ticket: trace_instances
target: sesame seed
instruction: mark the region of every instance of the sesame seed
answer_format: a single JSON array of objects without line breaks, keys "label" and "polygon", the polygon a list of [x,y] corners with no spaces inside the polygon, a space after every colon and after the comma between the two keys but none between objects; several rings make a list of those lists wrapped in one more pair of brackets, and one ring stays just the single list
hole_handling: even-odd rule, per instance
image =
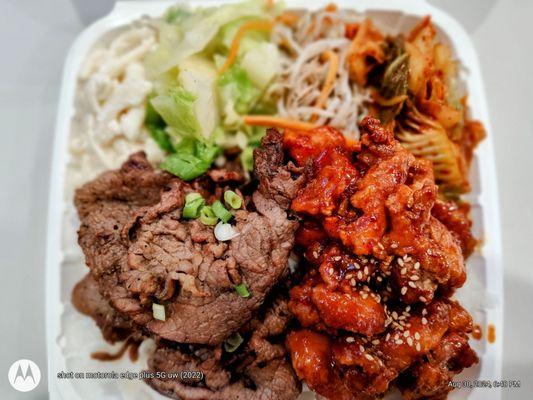
[{"label": "sesame seed", "polygon": [[417,342],[416,345],[416,350],[420,352],[421,351],[421,347],[420,343]]},{"label": "sesame seed", "polygon": [[353,278],[351,278],[350,281],[351,286],[356,286],[356,280]]},{"label": "sesame seed", "polygon": [[365,358],[370,361],[373,361],[374,360],[372,356],[368,354],[365,354]]},{"label": "sesame seed", "polygon": [[382,278],[383,277],[379,276],[375,279],[379,282],[382,282]]},{"label": "sesame seed", "polygon": [[409,281],[408,284],[411,288],[416,288],[416,286],[414,282],[413,281]]},{"label": "sesame seed", "polygon": [[403,340],[401,339],[397,339],[395,343],[399,345],[403,344]]},{"label": "sesame seed", "polygon": [[419,299],[421,302],[426,302],[427,301],[425,297],[424,296],[420,296]]},{"label": "sesame seed", "polygon": [[393,243],[389,246],[393,249],[394,249],[398,248],[398,244],[394,243]]},{"label": "sesame seed", "polygon": [[393,311],[392,314],[393,319],[398,319],[398,315],[396,311]]},{"label": "sesame seed", "polygon": [[411,261],[413,259],[409,256],[405,255],[404,257],[404,261],[407,262]]},{"label": "sesame seed", "polygon": [[401,288],[401,295],[405,295],[406,294],[408,289],[407,290],[407,286],[406,288],[405,286]]},{"label": "sesame seed", "polygon": [[339,256],[335,256],[334,259],[334,261],[340,261],[342,258]]},{"label": "sesame seed", "polygon": [[385,340],[388,341],[390,338],[390,333],[387,333]]},{"label": "sesame seed", "polygon": [[382,250],[384,250],[384,247],[381,242],[378,242],[378,247]]},{"label": "sesame seed", "polygon": [[329,271],[330,276],[331,275],[334,273],[334,269],[333,268],[329,268],[328,273]]},{"label": "sesame seed", "polygon": [[357,269],[360,269],[360,265],[358,263],[354,263],[354,267]]},{"label": "sesame seed", "polygon": [[413,345],[413,341],[411,337],[408,337],[407,339],[407,343],[411,348]]},{"label": "sesame seed", "polygon": [[363,260],[362,258],[362,263],[365,264],[369,263],[368,262],[368,259],[364,258]]},{"label": "sesame seed", "polygon": [[362,353],[363,352],[365,351],[364,347],[361,345],[360,344],[359,349]]},{"label": "sesame seed", "polygon": [[426,325],[428,322],[426,318],[424,317],[421,319],[422,325]]},{"label": "sesame seed", "polygon": [[414,265],[414,269],[417,270],[420,268],[420,263],[418,262],[417,261]]},{"label": "sesame seed", "polygon": [[406,319],[406,317],[407,316],[403,315],[399,317],[398,320],[402,321]]},{"label": "sesame seed", "polygon": [[361,271],[358,271],[357,276],[357,277],[360,281],[363,277],[363,275]]},{"label": "sesame seed", "polygon": [[409,312],[411,308],[412,307],[408,306],[405,308],[405,312]]},{"label": "sesame seed", "polygon": [[414,336],[416,340],[419,340],[420,339],[420,335],[419,332],[415,332]]},{"label": "sesame seed", "polygon": [[350,336],[346,338],[346,342],[351,343],[353,343],[355,340],[355,338]]},{"label": "sesame seed", "polygon": [[411,278],[412,281],[416,281],[420,279],[418,275],[412,275]]},{"label": "sesame seed", "polygon": [[366,299],[368,296],[369,295],[365,292],[364,291],[361,295],[362,299]]},{"label": "sesame seed", "polygon": [[403,267],[405,268],[402,268],[400,272],[402,274],[400,275],[405,275],[407,271],[407,268]]},{"label": "sesame seed", "polygon": [[312,254],[314,258],[318,258],[318,253],[315,251],[314,250]]},{"label": "sesame seed", "polygon": [[423,316],[427,315],[427,309],[425,308],[423,309],[422,310],[422,314]]},{"label": "sesame seed", "polygon": [[399,258],[397,262],[398,262],[399,265],[403,267],[404,265],[404,260],[400,258]]},{"label": "sesame seed", "polygon": [[365,266],[364,268],[364,272],[367,276],[369,274],[369,270],[367,266]]},{"label": "sesame seed", "polygon": [[403,335],[404,337],[408,337],[410,335],[409,331],[405,331]]},{"label": "sesame seed", "polygon": [[376,345],[380,343],[379,339],[376,339],[372,341],[372,344]]}]

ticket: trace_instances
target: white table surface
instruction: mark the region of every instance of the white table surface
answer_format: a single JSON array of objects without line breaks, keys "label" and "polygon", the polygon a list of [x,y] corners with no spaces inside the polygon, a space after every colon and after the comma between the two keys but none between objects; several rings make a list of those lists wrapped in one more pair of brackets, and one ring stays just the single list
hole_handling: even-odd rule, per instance
[{"label": "white table surface", "polygon": [[[112,0],[0,0],[0,47],[2,54],[0,65],[0,116],[2,141],[0,145],[0,266],[2,273],[0,284],[0,296],[3,312],[0,322],[0,399],[47,399],[44,315],[44,257],[49,174],[55,115],[62,67],[69,45],[86,24],[112,7]],[[533,0],[433,0],[433,2],[452,14],[471,34],[480,57],[491,114],[496,151],[500,193],[505,269],[505,322],[503,379],[521,379],[522,389],[504,391],[503,399],[529,399],[533,397],[533,347],[529,341],[533,334],[533,265],[527,253],[533,248],[533,177],[533,20]],[[20,358],[31,358],[42,368],[43,378],[38,388],[32,392],[23,394],[15,392],[8,384],[7,371],[11,363]]]}]

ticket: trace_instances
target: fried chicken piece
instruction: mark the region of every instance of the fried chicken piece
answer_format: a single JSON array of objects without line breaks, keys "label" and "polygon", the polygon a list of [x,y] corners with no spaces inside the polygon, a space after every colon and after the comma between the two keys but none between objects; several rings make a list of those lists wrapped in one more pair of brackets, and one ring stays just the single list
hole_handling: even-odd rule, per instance
[{"label": "fried chicken piece", "polygon": [[321,214],[324,215],[332,215],[337,206],[338,200],[343,193],[359,174],[355,167],[351,164],[349,154],[343,148],[331,148],[322,153],[314,162],[317,173],[315,177],[300,192],[297,198],[293,200],[291,207],[293,211],[313,215]]},{"label": "fried chicken piece", "polygon": [[[289,308],[303,328],[292,332],[286,341],[296,373],[317,393],[329,399],[369,400],[383,397],[394,382],[406,378],[402,388],[406,396],[419,399],[448,393],[447,383],[459,370],[476,362],[476,356],[469,346],[467,334],[472,328],[471,316],[457,303],[445,298],[463,284],[466,276],[462,250],[468,248],[469,225],[457,209],[438,203],[436,186],[431,165],[426,161],[417,159],[395,140],[392,133],[374,119],[367,118],[361,124],[362,138],[359,146],[350,146],[331,139],[331,131],[316,130],[308,132],[300,140],[298,131],[286,133],[284,145],[299,167],[303,168],[305,182],[291,203],[291,209],[305,219],[297,235],[296,243],[303,251],[308,270],[302,281],[291,289]],[[313,143],[324,147],[309,148]]]},{"label": "fried chicken piece", "polygon": [[425,359],[422,359],[402,375],[399,380],[399,386],[402,392],[404,399],[409,400],[421,399],[436,400],[444,400],[452,389],[449,383],[456,374],[478,362],[478,357],[468,344],[468,337],[455,332],[450,332],[440,341],[439,345],[432,349]]},{"label": "fried chicken piece", "polygon": [[340,284],[337,289],[333,289],[324,284],[316,274],[312,273],[302,283],[291,289],[291,299],[289,303],[289,309],[299,320],[303,326],[318,326],[323,330],[328,331],[343,330],[368,336],[381,333],[385,328],[386,315],[383,307],[375,296],[370,296],[368,291],[359,291],[345,281]]},{"label": "fried chicken piece", "polygon": [[[465,367],[477,362],[476,354],[469,348],[467,334],[471,321],[466,312],[455,302],[437,300],[427,307],[410,312],[404,311],[401,316],[397,316],[387,331],[370,339],[359,336],[348,336],[332,337],[305,329],[289,333],[286,344],[291,354],[293,366],[298,376],[319,394],[329,399],[342,399],[367,400],[382,397],[388,390],[392,382],[400,376],[406,382],[403,388],[405,397],[413,394],[413,399],[424,398],[433,390],[438,393],[446,387],[453,376]],[[419,396],[414,391],[418,384],[411,384],[415,378],[420,380],[420,385],[427,384]],[[429,374],[439,371],[438,386],[431,385]]]},{"label": "fried chicken piece", "polygon": [[326,335],[306,330],[289,333],[286,340],[287,347],[290,349],[293,368],[300,379],[304,379],[308,386],[319,394],[328,396],[329,398],[339,400],[350,400],[354,398],[352,394],[345,385],[343,380],[339,376],[331,367],[331,341]]},{"label": "fried chicken piece", "polygon": [[286,130],[284,136],[284,146],[287,150],[288,154],[300,165],[305,165],[308,161],[317,159],[320,154],[325,150],[346,146],[346,140],[340,132],[331,127],[320,127],[310,131],[298,131]]},{"label": "fried chicken piece", "polygon": [[470,205],[466,203],[457,204],[450,201],[444,201],[439,199],[435,203],[432,209],[432,215],[436,218],[448,228],[460,243],[464,258],[468,258],[472,254],[478,242],[477,241],[472,234],[472,221],[469,216],[470,210]]},{"label": "fried chicken piece", "polygon": [[[438,287],[448,294],[463,284],[466,278],[465,268],[459,238],[466,237],[467,226],[458,222],[458,215],[440,218],[449,224],[444,224],[431,214],[437,200],[437,188],[430,163],[416,158],[396,141],[392,132],[382,127],[378,120],[366,117],[361,124],[362,137],[360,146],[349,146],[331,138],[331,130],[314,130],[305,134],[289,131],[285,134],[284,144],[297,163],[305,162],[307,181],[292,201],[291,209],[299,214],[313,216],[331,239],[340,241],[345,247],[358,256],[372,256],[384,262],[392,256],[403,259],[392,265],[393,288],[402,301],[412,304],[417,302],[430,303]],[[325,149],[320,148],[312,150],[308,147],[317,143],[325,145]]]}]

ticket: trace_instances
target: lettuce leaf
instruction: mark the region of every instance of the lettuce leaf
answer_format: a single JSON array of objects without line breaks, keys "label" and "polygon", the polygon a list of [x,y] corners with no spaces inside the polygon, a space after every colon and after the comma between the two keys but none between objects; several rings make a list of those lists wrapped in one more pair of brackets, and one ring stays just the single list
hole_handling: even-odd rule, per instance
[{"label": "lettuce leaf", "polygon": [[161,163],[160,167],[186,181],[191,180],[201,175],[207,171],[216,157],[220,152],[220,148],[212,143],[206,143],[197,139],[188,137],[181,140],[178,144],[174,146],[175,153],[170,155]]},{"label": "lettuce leaf", "polygon": [[166,125],[162,118],[155,110],[149,100],[146,105],[146,114],[144,123],[150,134],[153,139],[163,151],[169,152],[173,152],[174,150],[169,136],[165,129]]},{"label": "lettuce leaf", "polygon": [[168,89],[166,93],[157,95],[150,100],[151,104],[156,112],[161,116],[164,121],[170,128],[168,131],[176,142],[185,137],[196,137],[201,133],[201,128],[194,112],[194,106],[196,99],[195,95],[181,87],[178,86],[173,88]]},{"label": "lettuce leaf", "polygon": [[153,139],[162,150],[168,152],[172,152],[174,151],[172,143],[170,138],[167,132],[162,128],[155,126],[151,125],[147,125],[147,128],[150,134]]},{"label": "lettuce leaf", "polygon": [[253,84],[245,70],[235,63],[232,67],[221,76],[218,83],[219,87],[219,94],[224,109],[226,104],[231,104],[235,111],[239,114],[247,114],[258,100],[262,92]]},{"label": "lettuce leaf", "polygon": [[281,68],[280,63],[279,51],[276,45],[265,41],[256,43],[256,45],[244,54],[240,63],[243,69],[245,70],[253,84],[261,90],[266,89],[269,84],[280,71]]},{"label": "lettuce leaf", "polygon": [[179,67],[178,81],[184,89],[196,96],[197,99],[194,106],[194,112],[200,126],[200,133],[205,138],[210,138],[215,127],[219,125],[219,114],[217,100],[217,83],[218,74],[213,62],[199,55],[195,55],[190,57],[182,62]]},{"label": "lettuce leaf", "polygon": [[223,25],[244,17],[260,17],[266,14],[263,0],[249,0],[249,1],[196,10],[183,18],[179,18],[179,24],[167,24],[163,27],[160,44],[156,50],[147,57],[146,64],[148,75],[154,77],[176,66],[188,57],[204,50],[215,37]]},{"label": "lettuce leaf", "polygon": [[182,6],[176,6],[168,9],[164,16],[164,19],[167,23],[176,24],[180,23],[191,15],[191,11],[186,8]]}]

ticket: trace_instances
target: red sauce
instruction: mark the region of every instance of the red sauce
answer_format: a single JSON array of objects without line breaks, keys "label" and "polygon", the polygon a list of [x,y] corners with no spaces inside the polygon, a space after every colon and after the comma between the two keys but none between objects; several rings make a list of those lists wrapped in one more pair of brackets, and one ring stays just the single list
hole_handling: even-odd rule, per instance
[{"label": "red sauce", "polygon": [[[304,253],[303,261],[308,270],[303,279],[290,290],[289,309],[302,326],[287,335],[286,343],[295,372],[313,391],[330,400],[342,400],[366,398],[381,398],[398,376],[409,368],[415,381],[412,385],[425,385],[427,377],[419,377],[417,360],[433,348],[454,345],[461,356],[454,368],[463,369],[478,361],[465,336],[470,330],[471,318],[465,310],[457,304],[441,298],[441,294],[462,285],[466,277],[463,256],[458,239],[469,236],[470,225],[458,208],[442,203],[439,214],[444,223],[430,213],[437,200],[437,188],[430,163],[415,158],[394,139],[393,132],[384,128],[377,119],[366,118],[361,124],[361,141],[358,148],[347,143],[341,134],[331,129],[322,128],[304,132],[285,131],[284,148],[296,165],[306,170],[307,180],[292,200],[291,209],[304,221],[297,235],[297,244]],[[427,279],[424,285],[415,283]],[[443,290],[437,291],[437,282]]]},{"label": "red sauce", "polygon": [[494,343],[496,339],[496,336],[495,327],[493,324],[489,324],[488,327],[487,339],[489,343]]},{"label": "red sauce", "polygon": [[472,333],[472,337],[476,340],[481,340],[482,338],[482,331],[480,325],[476,324],[475,323]]}]

